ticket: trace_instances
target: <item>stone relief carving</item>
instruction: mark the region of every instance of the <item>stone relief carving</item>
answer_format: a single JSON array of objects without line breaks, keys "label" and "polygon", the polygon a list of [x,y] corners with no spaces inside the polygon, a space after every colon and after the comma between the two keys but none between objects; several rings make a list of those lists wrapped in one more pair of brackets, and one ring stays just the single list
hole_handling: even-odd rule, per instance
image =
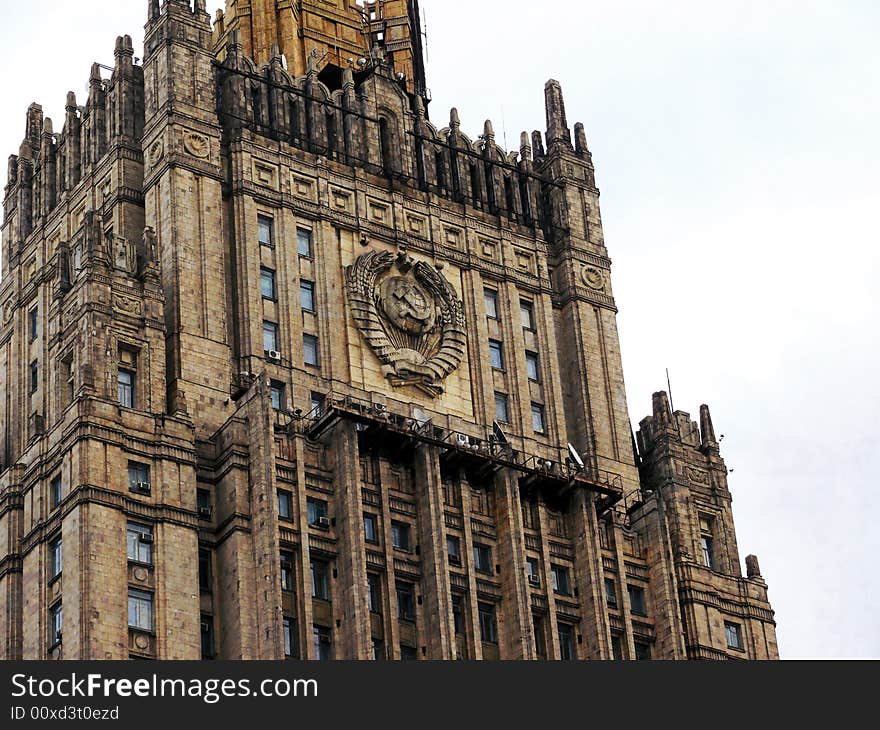
[{"label": "stone relief carving", "polygon": [[364,338],[383,365],[383,374],[394,387],[412,385],[435,398],[444,391],[443,381],[461,365],[466,352],[466,335],[463,305],[451,285],[439,272],[440,266],[435,268],[423,262],[415,262],[402,248],[400,253],[370,251],[360,257],[347,271],[347,292],[354,319]]},{"label": "stone relief carving", "polygon": [[208,138],[200,134],[193,132],[187,132],[184,136],[184,146],[187,152],[198,158],[207,158],[210,153],[210,142]]},{"label": "stone relief carving", "polygon": [[13,319],[15,308],[15,304],[11,299],[4,304],[3,310],[2,317],[3,324],[7,324]]},{"label": "stone relief carving", "polygon": [[582,269],[581,275],[584,282],[588,287],[597,291],[605,291],[605,279],[601,271],[593,267],[585,266]]},{"label": "stone relief carving", "polygon": [[684,474],[689,481],[699,484],[704,484],[708,483],[708,476],[705,472],[686,466],[684,469]]}]

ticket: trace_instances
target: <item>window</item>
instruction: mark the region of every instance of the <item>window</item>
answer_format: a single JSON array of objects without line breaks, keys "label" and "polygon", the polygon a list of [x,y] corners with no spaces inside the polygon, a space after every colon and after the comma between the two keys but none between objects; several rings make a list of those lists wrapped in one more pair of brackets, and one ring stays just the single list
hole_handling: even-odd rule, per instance
[{"label": "window", "polygon": [[50,510],[54,510],[60,505],[62,498],[63,486],[61,476],[59,475],[52,479],[49,489],[49,502]]},{"label": "window", "polygon": [[465,631],[463,597],[457,594],[452,594],[452,611],[455,635],[464,635]]},{"label": "window", "polygon": [[310,566],[312,582],[312,592],[313,598],[328,601],[330,600],[329,580],[329,564],[320,560],[312,560]]},{"label": "window", "polygon": [[258,216],[258,230],[259,244],[262,246],[274,247],[274,222],[272,218],[265,216]]},{"label": "window", "polygon": [[409,552],[411,549],[411,533],[410,526],[404,523],[396,522],[392,522],[392,541],[393,547],[400,550]]},{"label": "window", "polygon": [[606,600],[608,606],[612,608],[616,608],[618,604],[617,601],[616,586],[614,580],[607,578],[604,581]]},{"label": "window", "polygon": [[283,490],[278,490],[277,493],[278,508],[279,518],[289,520],[293,518],[293,512],[292,497],[291,493]]},{"label": "window", "polygon": [[267,268],[261,268],[260,282],[261,284],[261,293],[263,298],[268,300],[277,301],[276,280],[276,276],[275,271]]},{"label": "window", "polygon": [[213,659],[215,655],[214,640],[214,625],[213,616],[207,615],[202,615],[200,623],[201,625],[201,647],[202,659]]},{"label": "window", "polygon": [[526,560],[527,574],[530,583],[537,585],[540,585],[540,571],[538,558],[527,556]]},{"label": "window", "polygon": [[415,621],[415,607],[414,588],[412,584],[408,583],[396,583],[396,593],[398,608],[398,619],[410,622]]},{"label": "window", "polygon": [[130,589],[128,593],[128,621],[129,627],[143,631],[152,632],[153,628],[153,594],[141,591]]},{"label": "window", "polygon": [[121,407],[134,409],[136,404],[135,391],[135,372],[121,368],[118,371],[118,400]]},{"label": "window", "polygon": [[36,392],[38,388],[39,380],[39,366],[37,361],[33,361],[30,366],[30,393],[32,394]]},{"label": "window", "polygon": [[271,381],[270,392],[272,408],[277,411],[285,410],[285,384],[277,381]]},{"label": "window", "polygon": [[313,282],[305,280],[301,280],[300,284],[301,296],[301,306],[304,311],[311,312],[316,312],[315,286]]},{"label": "window", "polygon": [[727,645],[730,648],[738,650],[743,650],[743,644],[741,626],[738,624],[730,622],[725,622],[725,629]]},{"label": "window", "polygon": [[612,634],[611,637],[612,659],[619,661],[623,659],[622,644],[622,637],[618,634]]},{"label": "window", "polygon": [[273,351],[277,352],[279,350],[278,343],[278,325],[272,322],[264,321],[263,324],[263,332],[264,352],[268,353]]},{"label": "window", "polygon": [[381,580],[379,575],[375,574],[368,574],[367,578],[368,584],[369,607],[370,613],[378,614],[382,614],[382,599]]},{"label": "window", "polygon": [[308,522],[310,526],[320,527],[325,528],[329,528],[328,507],[328,503],[323,500],[308,498],[307,500]]},{"label": "window", "polygon": [[283,629],[284,647],[285,657],[291,657],[295,656],[297,643],[296,639],[295,620],[289,617],[283,617]]},{"label": "window", "polygon": [[558,634],[560,646],[560,658],[564,661],[576,660],[576,654],[574,638],[574,632],[573,627],[567,624],[559,624],[558,629]]},{"label": "window", "polygon": [[461,565],[461,542],[459,537],[449,535],[446,540],[447,542],[447,550],[449,562],[454,565]]},{"label": "window", "polygon": [[293,562],[294,558],[292,554],[288,552],[280,552],[281,585],[284,592],[294,592],[294,585]]},{"label": "window", "polygon": [[39,331],[38,309],[35,307],[29,311],[29,322],[30,340],[33,341],[37,339]]},{"label": "window", "polygon": [[529,380],[535,382],[540,382],[539,358],[537,354],[532,352],[526,352],[527,372]]},{"label": "window", "polygon": [[199,580],[200,591],[204,593],[211,593],[213,585],[212,582],[212,560],[210,550],[206,549],[199,549],[198,558]]},{"label": "window", "polygon": [[703,564],[710,569],[714,570],[713,547],[713,541],[712,537],[705,535],[701,535],[701,547]]},{"label": "window", "polygon": [[50,609],[49,632],[49,642],[50,648],[53,648],[62,642],[63,615],[62,604],[58,603]]},{"label": "window", "polygon": [[374,661],[380,661],[385,659],[385,652],[384,643],[382,639],[372,638],[372,657]]},{"label": "window", "polygon": [[401,661],[418,661],[418,653],[416,648],[402,644],[400,647]]},{"label": "window", "polygon": [[298,228],[297,231],[298,255],[303,257],[312,258],[313,254],[312,241],[312,233],[310,229]]},{"label": "window", "polygon": [[635,660],[651,660],[651,649],[650,645],[642,642],[637,641],[634,645],[635,649]]},{"label": "window", "polygon": [[544,631],[544,623],[542,617],[533,614],[533,628],[535,640],[536,655],[541,659],[546,659],[546,639]]},{"label": "window", "polygon": [[50,582],[62,574],[62,540],[60,537],[49,543],[48,552],[49,550],[49,576]]},{"label": "window", "polygon": [[531,331],[535,331],[534,316],[534,308],[532,303],[522,300],[520,305],[522,325],[525,330]]},{"label": "window", "polygon": [[634,615],[641,616],[646,616],[647,614],[645,599],[645,592],[643,588],[631,585],[627,586],[630,603],[631,611]]},{"label": "window", "polygon": [[489,344],[490,356],[490,362],[493,369],[500,370],[504,370],[503,344],[501,342],[494,340],[490,340]]},{"label": "window", "polygon": [[319,348],[318,337],[310,334],[304,334],[303,339],[304,361],[307,366],[319,367],[320,362],[319,357]]},{"label": "window", "polygon": [[197,489],[197,507],[200,519],[210,519],[212,514],[211,495],[208,490],[201,489]]},{"label": "window", "polygon": [[326,400],[325,396],[322,394],[312,392],[310,396],[311,414],[315,416],[322,414]]},{"label": "window", "polygon": [[73,401],[75,394],[75,373],[73,365],[73,355],[69,355],[61,361],[61,368],[62,380],[65,385],[64,393],[66,397],[66,401],[65,405],[69,405]]},{"label": "window", "polygon": [[128,523],[127,528],[127,554],[128,560],[134,562],[146,565],[152,565],[153,529],[149,526],[133,523]]},{"label": "window", "polygon": [[330,629],[319,626],[313,626],[313,637],[315,656],[317,660],[327,661],[332,660],[332,646]]},{"label": "window", "polygon": [[498,644],[497,626],[495,610],[495,605],[481,602],[478,605],[479,623],[482,643]]},{"label": "window", "polygon": [[474,566],[477,571],[483,573],[492,573],[491,562],[491,551],[489,547],[483,545],[475,544],[473,548],[474,560]]},{"label": "window", "polygon": [[488,289],[484,290],[485,304],[488,318],[493,319],[499,319],[498,310],[498,295],[496,291]]},{"label": "window", "polygon": [[149,465],[131,461],[128,461],[128,481],[130,491],[136,492],[149,493],[151,489],[150,473],[150,469]]},{"label": "window", "polygon": [[504,394],[495,392],[495,406],[496,420],[500,423],[509,424],[509,405],[508,396]]},{"label": "window", "polygon": [[564,596],[571,596],[570,573],[568,568],[556,565],[551,565],[552,585],[554,592]]},{"label": "window", "polygon": [[364,515],[364,520],[365,542],[372,544],[379,544],[378,518],[374,515]]},{"label": "window", "polygon": [[542,434],[546,433],[546,422],[544,406],[536,403],[532,403],[531,408],[531,413],[533,429],[535,433]]}]

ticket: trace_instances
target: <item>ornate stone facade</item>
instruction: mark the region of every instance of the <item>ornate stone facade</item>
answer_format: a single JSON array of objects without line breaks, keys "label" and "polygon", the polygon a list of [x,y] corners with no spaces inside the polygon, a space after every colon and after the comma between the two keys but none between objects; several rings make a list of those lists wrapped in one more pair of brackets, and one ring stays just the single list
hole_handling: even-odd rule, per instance
[{"label": "ornate stone facade", "polygon": [[477,140],[465,135],[456,110],[442,129],[429,119],[415,1],[371,4],[233,0],[213,27],[202,0],[148,0],[144,65],[135,64],[130,37],[117,39],[115,68],[108,79],[94,66],[85,105],[69,94],[61,132],[32,104],[20,153],[10,158],[4,206],[0,334],[0,653],[4,658],[471,658],[776,658],[775,625],[756,558],[742,577],[724,468],[707,408],[698,426],[658,395],[633,444],[616,327],[616,308],[592,162],[582,124],[570,129],[559,83],[545,86],[547,133],[523,134],[517,153],[499,148],[490,121]]}]

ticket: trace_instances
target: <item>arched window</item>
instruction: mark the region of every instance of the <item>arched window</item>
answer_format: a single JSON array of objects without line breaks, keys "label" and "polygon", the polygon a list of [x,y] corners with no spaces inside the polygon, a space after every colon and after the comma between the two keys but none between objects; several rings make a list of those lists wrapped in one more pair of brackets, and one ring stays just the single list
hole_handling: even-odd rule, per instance
[{"label": "arched window", "polygon": [[338,147],[338,138],[336,122],[336,116],[331,112],[327,112],[325,117],[326,121],[327,149],[328,157],[333,158],[337,157]]},{"label": "arched window", "polygon": [[470,163],[470,177],[472,200],[474,207],[481,208],[482,194],[477,164]]},{"label": "arched window", "polygon": [[379,128],[381,163],[383,170],[387,173],[393,172],[393,157],[390,133],[388,122],[386,118],[382,117],[379,120]]},{"label": "arched window", "polygon": [[300,105],[298,100],[294,98],[289,100],[290,131],[291,129],[291,141],[296,147],[301,143],[302,131],[301,127],[300,110]]}]

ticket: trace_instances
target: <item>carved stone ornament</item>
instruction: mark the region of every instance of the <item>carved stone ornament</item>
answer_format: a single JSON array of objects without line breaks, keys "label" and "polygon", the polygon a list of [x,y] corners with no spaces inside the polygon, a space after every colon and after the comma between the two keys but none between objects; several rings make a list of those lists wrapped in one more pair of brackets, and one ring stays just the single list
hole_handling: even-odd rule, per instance
[{"label": "carved stone ornament", "polygon": [[466,352],[466,335],[463,305],[449,282],[433,266],[412,260],[405,252],[398,253],[371,251],[359,257],[347,271],[347,293],[355,322],[369,345],[383,365],[383,374],[394,387],[412,385],[435,398],[444,391],[443,381],[461,365]]},{"label": "carved stone ornament", "polygon": [[584,266],[581,273],[582,279],[587,286],[597,291],[605,291],[605,280],[601,271],[593,267],[588,266]]},{"label": "carved stone ornament", "polygon": [[13,319],[15,308],[15,304],[11,299],[5,303],[2,313],[2,318],[3,324],[7,324]]},{"label": "carved stone ornament", "polygon": [[198,158],[207,158],[210,153],[210,142],[208,138],[200,134],[193,132],[187,132],[184,136],[184,146],[187,152]]},{"label": "carved stone ornament", "polygon": [[148,155],[149,168],[155,167],[162,158],[164,154],[164,143],[162,139],[157,139],[150,147]]},{"label": "carved stone ornament", "polygon": [[684,474],[689,481],[699,484],[706,484],[708,481],[708,475],[703,471],[687,466],[684,470]]}]

